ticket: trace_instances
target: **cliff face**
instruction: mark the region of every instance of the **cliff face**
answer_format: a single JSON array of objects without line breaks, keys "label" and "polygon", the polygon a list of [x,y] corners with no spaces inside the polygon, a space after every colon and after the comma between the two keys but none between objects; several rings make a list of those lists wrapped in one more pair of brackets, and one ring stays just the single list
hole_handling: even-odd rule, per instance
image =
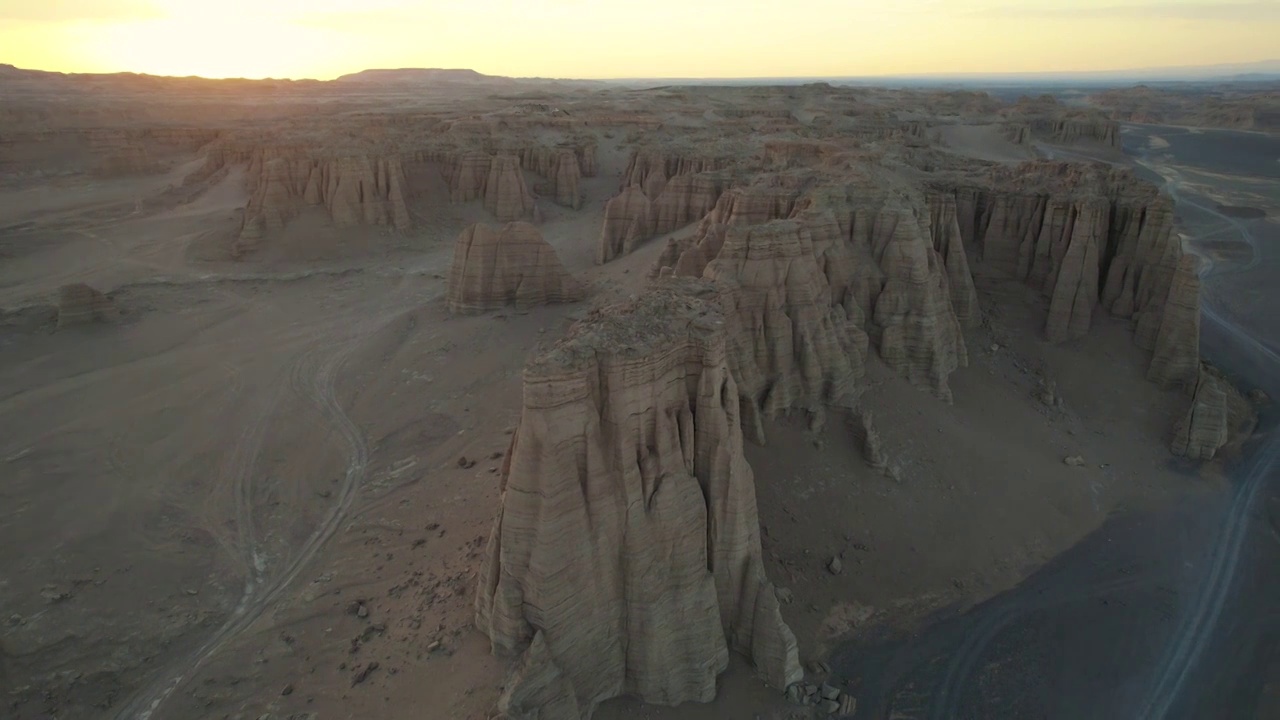
[{"label": "cliff face", "polygon": [[728,184],[728,176],[718,171],[730,163],[724,158],[697,156],[657,150],[644,150],[633,153],[624,172],[621,192],[607,204],[598,253],[598,262],[602,263],[631,252],[640,242],[654,236],[667,233],[700,219],[714,208]]},{"label": "cliff face", "polygon": [[265,151],[257,154],[250,166],[252,190],[240,231],[242,245],[261,238],[267,230],[281,228],[306,206],[324,206],[336,225],[392,225],[398,230],[407,230],[413,225],[406,205],[407,183],[399,157],[372,157],[364,155],[317,159],[284,154],[273,157]]},{"label": "cliff face", "polygon": [[628,254],[643,240],[652,236],[652,224],[651,205],[648,198],[639,186],[630,186],[606,204],[599,243],[597,249],[597,264],[602,264],[622,255]]},{"label": "cliff face", "polygon": [[519,161],[515,156],[501,155],[492,159],[483,192],[485,208],[501,222],[506,222],[535,217],[536,206],[533,198],[526,185]]},{"label": "cliff face", "polygon": [[475,224],[463,231],[456,243],[448,283],[447,302],[451,311],[457,313],[485,312],[509,305],[524,307],[553,303],[572,302],[582,299],[584,292],[580,284],[565,271],[554,251],[534,226],[524,222],[513,222],[499,228],[483,224]]},{"label": "cliff face", "polygon": [[842,307],[832,304],[829,286],[816,260],[810,235],[800,222],[793,220],[777,220],[754,226],[736,225],[726,228],[718,250],[700,274],[716,284],[728,322],[729,363],[742,393],[745,425],[757,443],[765,441],[760,415],[770,416],[795,407],[820,416],[826,404],[841,404],[852,396],[864,370],[867,336],[857,325],[850,323]]},{"label": "cliff face", "polygon": [[1203,365],[1198,367],[1191,406],[1175,431],[1171,449],[1174,454],[1196,460],[1210,460],[1226,447],[1240,444],[1252,434],[1257,421],[1256,410],[1231,383],[1209,367]]},{"label": "cliff face", "polygon": [[[780,180],[726,191],[692,236],[671,239],[656,264],[655,274],[712,278],[751,297],[760,296],[785,310],[752,309],[745,321],[752,337],[754,355],[762,369],[758,383],[748,371],[742,371],[744,393],[758,386],[771,388],[772,396],[755,398],[766,412],[797,405],[811,410],[844,394],[851,380],[860,377],[869,334],[883,359],[914,383],[931,388],[942,399],[950,399],[947,376],[968,361],[956,304],[970,323],[979,319],[976,298],[953,207],[940,200],[934,212],[919,194],[907,190],[886,194],[874,177],[846,184],[830,183],[802,191],[804,184]],[[831,325],[809,333],[796,333],[795,328],[815,325],[811,320],[796,322],[802,305]],[[794,347],[770,343],[770,333],[793,336]],[[774,361],[780,353],[795,360],[799,370]],[[835,359],[831,347],[844,348],[845,360]],[[742,266],[727,273],[730,260]],[[957,277],[958,287],[953,291],[949,278]]]},{"label": "cliff face", "polygon": [[763,573],[752,472],[742,453],[738,389],[729,369],[724,321],[711,288],[691,283],[664,283],[627,306],[597,312],[571,329],[568,337],[525,369],[523,411],[502,476],[502,506],[492,532],[476,602],[478,627],[490,637],[495,651],[520,655],[498,704],[508,718],[589,718],[600,701],[626,693],[660,705],[714,699],[716,676],[727,667],[729,649],[746,655],[766,681],[780,690],[801,678],[794,636],[782,621],[774,589]]},{"label": "cliff face", "polygon": [[1131,172],[1102,165],[1038,161],[1011,168],[994,169],[983,184],[962,181],[954,188],[959,233],[989,269],[1021,280],[1040,290],[1051,301],[1045,327],[1046,338],[1054,342],[1083,337],[1090,329],[1095,308],[1100,307],[1113,315],[1134,320],[1135,339],[1140,346],[1157,352],[1151,371],[1152,379],[1167,385],[1192,385],[1198,361],[1198,334],[1191,326],[1199,300],[1193,267],[1183,265],[1180,239],[1172,231],[1172,207],[1155,187],[1136,178]]}]

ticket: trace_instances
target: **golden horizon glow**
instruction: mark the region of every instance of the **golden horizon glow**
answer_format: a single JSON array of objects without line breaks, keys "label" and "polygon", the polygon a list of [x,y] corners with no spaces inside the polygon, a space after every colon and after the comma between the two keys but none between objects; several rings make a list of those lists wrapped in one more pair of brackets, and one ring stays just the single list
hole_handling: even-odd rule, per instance
[{"label": "golden horizon glow", "polygon": [[581,0],[469,0],[465,3],[398,0],[155,0],[0,0],[0,62],[27,68],[71,72],[133,72],[180,76],[327,79],[368,68],[421,67],[467,68],[494,75],[576,78],[674,77],[841,77],[940,73],[1075,72],[1246,62],[1275,58],[1280,31],[1280,2],[1236,2],[1218,0],[902,0],[892,3],[857,0],[797,0],[781,5],[761,0],[650,0],[643,4]]}]

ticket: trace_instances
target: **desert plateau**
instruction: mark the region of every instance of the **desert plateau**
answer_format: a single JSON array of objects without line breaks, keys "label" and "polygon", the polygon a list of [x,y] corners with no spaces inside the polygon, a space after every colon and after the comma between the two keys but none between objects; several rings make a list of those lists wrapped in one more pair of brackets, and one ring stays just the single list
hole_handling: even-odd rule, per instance
[{"label": "desert plateau", "polygon": [[652,83],[508,78],[465,70],[367,70],[331,80],[233,80],[0,69],[0,717],[37,719],[810,720],[1280,718],[1280,514],[1274,398],[1280,396],[1280,122],[1275,82],[1190,90],[1171,84],[1021,92],[832,81]]}]

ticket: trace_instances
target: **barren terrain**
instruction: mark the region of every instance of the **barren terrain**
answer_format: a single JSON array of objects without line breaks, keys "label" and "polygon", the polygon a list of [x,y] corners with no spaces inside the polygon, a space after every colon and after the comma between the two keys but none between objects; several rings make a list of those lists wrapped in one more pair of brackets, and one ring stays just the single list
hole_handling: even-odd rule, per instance
[{"label": "barren terrain", "polygon": [[[293,85],[186,81],[159,95],[142,78],[48,78],[8,72],[0,82],[0,410],[0,714],[16,718],[533,718],[525,697],[599,718],[946,717],[947,706],[850,702],[878,681],[847,653],[1008,591],[1119,513],[1215,502],[1265,400],[1201,367],[1199,266],[1183,250],[1171,198],[1125,166],[1120,125],[1099,113],[1028,102],[1008,106],[983,94],[809,86],[649,88],[400,76]],[[750,613],[682,574],[715,572],[761,596]],[[562,501],[581,483],[582,497],[646,488],[638,518],[609,516],[610,502]],[[1222,222],[1275,223],[1274,184],[1254,203],[1264,217],[1233,221],[1240,193],[1214,194]],[[839,710],[805,700],[803,686],[831,680]],[[650,315],[652,293],[671,293],[687,319]],[[616,663],[593,652],[674,637]],[[676,523],[678,486],[707,504]],[[1204,233],[1200,249],[1217,263],[1234,251]],[[711,636],[701,651],[680,644],[694,631]],[[565,398],[581,374],[591,399]]]}]

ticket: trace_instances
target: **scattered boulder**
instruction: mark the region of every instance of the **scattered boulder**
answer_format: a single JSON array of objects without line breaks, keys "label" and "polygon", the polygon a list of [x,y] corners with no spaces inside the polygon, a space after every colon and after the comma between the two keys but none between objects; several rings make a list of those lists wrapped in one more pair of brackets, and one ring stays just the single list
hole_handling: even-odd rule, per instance
[{"label": "scattered boulder", "polygon": [[108,296],[84,283],[75,283],[61,286],[58,291],[57,324],[58,329],[94,323],[110,322],[119,319],[119,313],[114,303]]},{"label": "scattered boulder", "polygon": [[1171,449],[1174,454],[1196,460],[1211,460],[1226,447],[1242,443],[1252,433],[1257,421],[1256,411],[1247,399],[1226,379],[1208,365],[1202,364],[1190,407],[1175,431]]}]

